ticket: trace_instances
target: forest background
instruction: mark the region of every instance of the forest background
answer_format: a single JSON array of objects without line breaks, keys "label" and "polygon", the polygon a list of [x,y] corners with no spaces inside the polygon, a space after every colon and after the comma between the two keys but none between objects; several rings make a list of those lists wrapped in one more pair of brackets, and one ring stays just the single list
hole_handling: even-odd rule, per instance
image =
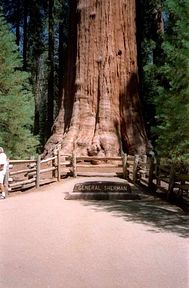
[{"label": "forest background", "polygon": [[[60,109],[63,90],[64,79],[67,72],[66,68],[67,50],[69,39],[69,30],[71,19],[70,6],[73,1],[65,0],[26,0],[1,0],[0,33],[0,146],[4,147],[9,157],[16,159],[28,157],[37,153],[42,153],[45,145],[52,133],[52,127]],[[189,159],[189,36],[188,28],[189,24],[189,2],[182,0],[137,0],[136,5],[136,16],[138,64],[138,69],[140,88],[141,110],[147,135],[158,155],[175,159],[184,160]]]}]

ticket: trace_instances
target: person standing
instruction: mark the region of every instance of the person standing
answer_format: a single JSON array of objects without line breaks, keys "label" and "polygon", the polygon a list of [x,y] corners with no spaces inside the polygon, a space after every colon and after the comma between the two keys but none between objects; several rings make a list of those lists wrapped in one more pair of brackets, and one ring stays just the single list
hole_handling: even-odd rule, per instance
[{"label": "person standing", "polygon": [[4,150],[1,146],[0,149],[0,187],[2,195],[1,194],[1,199],[5,199],[5,189],[4,182],[6,173],[7,165],[7,157],[5,153],[4,154]]}]

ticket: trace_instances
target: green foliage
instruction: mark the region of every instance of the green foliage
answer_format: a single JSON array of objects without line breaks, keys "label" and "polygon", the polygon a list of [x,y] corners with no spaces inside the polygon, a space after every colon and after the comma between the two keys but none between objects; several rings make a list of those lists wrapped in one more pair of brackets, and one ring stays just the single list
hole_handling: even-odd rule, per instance
[{"label": "green foliage", "polygon": [[[169,157],[173,159],[182,160],[189,159],[189,75],[189,35],[188,31],[189,23],[189,1],[184,1],[168,0],[165,1],[164,10],[166,16],[164,33],[162,33],[162,41],[161,46],[162,52],[156,60],[146,64],[144,68],[145,74],[146,87],[149,89],[148,96],[155,106],[155,113],[156,125],[154,125],[153,130],[156,136],[156,149],[161,156]],[[157,45],[161,43],[154,43]]]},{"label": "green foliage", "polygon": [[[43,149],[43,146],[47,140],[50,125],[49,123],[48,114],[53,116],[54,119],[57,116],[61,99],[65,69],[66,53],[68,36],[70,0],[53,0],[49,1],[43,0],[28,1],[22,0],[0,0],[0,5],[6,18],[6,21],[11,25],[11,29],[16,37],[16,42],[19,47],[19,51],[23,54],[22,66],[24,70],[30,72],[30,82],[32,86],[32,92],[35,104],[34,129],[34,134],[39,135],[40,149],[38,146],[38,151]],[[50,18],[52,22],[51,28],[48,26]],[[52,11],[50,12],[51,3],[52,5]],[[51,33],[51,42],[49,37]]]},{"label": "green foliage", "polygon": [[34,138],[31,132],[33,120],[34,108],[33,98],[28,80],[28,73],[21,71],[22,61],[19,56],[18,49],[15,43],[15,37],[10,31],[2,15],[0,17],[0,94],[0,146],[4,147],[9,157],[14,158],[28,157],[35,152],[36,146],[38,142],[36,138]]},{"label": "green foliage", "polygon": [[156,92],[157,81],[156,77],[156,69],[154,64],[161,61],[161,52],[162,54],[161,46],[162,40],[161,25],[162,21],[161,17],[161,13],[164,0],[145,0],[141,1],[141,5],[140,10],[141,20],[138,24],[139,27],[137,27],[141,34],[141,42],[139,52],[140,63],[142,67],[140,67],[141,90],[142,94],[143,108],[143,113],[146,124],[146,128],[148,136],[153,143],[155,136],[151,129],[152,126],[155,125],[155,108],[152,100],[154,95]]}]

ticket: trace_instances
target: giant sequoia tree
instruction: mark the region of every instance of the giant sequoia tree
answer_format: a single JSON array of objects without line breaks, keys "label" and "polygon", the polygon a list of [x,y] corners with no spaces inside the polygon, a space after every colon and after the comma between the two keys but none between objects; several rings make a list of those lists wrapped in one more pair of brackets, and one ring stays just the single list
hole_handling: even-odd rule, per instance
[{"label": "giant sequoia tree", "polygon": [[146,149],[147,139],[141,113],[139,94],[137,63],[136,30],[136,25],[135,21],[136,13],[135,1],[131,0],[72,0],[71,3],[70,29],[68,58],[66,77],[60,110],[52,130],[52,134],[45,146],[45,153],[49,153],[56,148],[61,148],[66,153],[70,153],[74,148],[79,155],[118,155],[122,149],[126,152],[131,153],[145,153]]}]

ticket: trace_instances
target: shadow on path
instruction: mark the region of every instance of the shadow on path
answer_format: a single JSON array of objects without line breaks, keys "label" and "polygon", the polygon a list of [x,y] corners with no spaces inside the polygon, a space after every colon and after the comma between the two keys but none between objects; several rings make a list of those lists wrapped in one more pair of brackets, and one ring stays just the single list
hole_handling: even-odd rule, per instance
[{"label": "shadow on path", "polygon": [[90,206],[97,211],[105,211],[113,213],[113,215],[117,217],[122,217],[126,221],[132,221],[138,223],[145,224],[149,226],[149,231],[153,231],[154,233],[165,232],[171,232],[175,233],[181,237],[185,238],[189,237],[189,215],[185,214],[181,209],[175,206],[158,199],[154,199],[150,199],[135,201],[122,200],[116,201],[88,201],[83,203],[83,205]]}]

